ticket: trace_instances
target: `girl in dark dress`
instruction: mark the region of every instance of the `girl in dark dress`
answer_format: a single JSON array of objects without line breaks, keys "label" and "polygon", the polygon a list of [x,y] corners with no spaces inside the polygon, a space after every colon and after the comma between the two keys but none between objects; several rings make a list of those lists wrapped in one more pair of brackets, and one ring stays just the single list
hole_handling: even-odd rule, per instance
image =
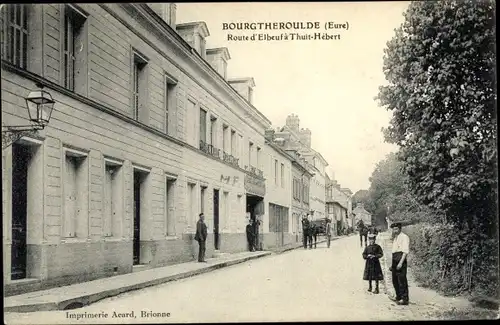
[{"label": "girl in dark dress", "polygon": [[374,234],[370,234],[368,237],[369,241],[369,245],[364,249],[362,256],[366,260],[364,272],[363,276],[363,280],[369,280],[369,287],[368,291],[371,292],[372,290],[372,281],[375,281],[376,288],[372,293],[379,294],[379,281],[383,279],[383,275],[381,265],[379,259],[383,256],[383,252],[382,247],[375,243],[375,238],[376,238]]}]

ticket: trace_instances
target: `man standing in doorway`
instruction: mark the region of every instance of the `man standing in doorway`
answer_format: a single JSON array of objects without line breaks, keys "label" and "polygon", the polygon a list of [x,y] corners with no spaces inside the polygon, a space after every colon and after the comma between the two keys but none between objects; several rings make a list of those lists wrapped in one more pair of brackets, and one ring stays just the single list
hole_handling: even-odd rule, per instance
[{"label": "man standing in doorway", "polygon": [[252,226],[252,221],[250,218],[249,222],[246,227],[246,232],[248,244],[248,247],[249,251],[253,252],[254,250],[254,246],[255,242],[253,224]]},{"label": "man standing in doorway", "polygon": [[395,300],[398,305],[409,305],[409,297],[407,277],[407,256],[409,252],[409,237],[401,231],[402,229],[401,223],[393,223],[391,226],[393,233],[392,260],[392,264],[390,270],[392,273],[392,280],[396,295]]},{"label": "man standing in doorway", "polygon": [[261,250],[259,234],[259,228],[261,223],[259,214],[258,216],[257,214],[255,217],[255,220],[253,221],[254,229],[254,233],[253,231],[255,241],[254,242],[254,247],[256,251],[260,251]]},{"label": "man standing in doorway", "polygon": [[206,244],[207,232],[207,227],[205,223],[204,222],[204,214],[200,212],[199,216],[199,220],[198,220],[196,229],[195,240],[199,242],[199,247],[198,262],[205,262],[206,264],[205,257]]}]

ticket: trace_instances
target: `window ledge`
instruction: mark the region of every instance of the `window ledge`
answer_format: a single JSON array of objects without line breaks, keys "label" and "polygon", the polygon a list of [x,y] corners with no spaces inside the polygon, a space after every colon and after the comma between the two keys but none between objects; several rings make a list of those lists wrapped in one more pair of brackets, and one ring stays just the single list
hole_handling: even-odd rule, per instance
[{"label": "window ledge", "polygon": [[61,239],[61,243],[65,244],[66,243],[84,243],[88,241],[90,241],[90,239],[84,238],[76,238],[69,237]]},{"label": "window ledge", "polygon": [[7,283],[12,284],[26,284],[37,283],[41,281],[41,279],[35,278],[25,278],[23,279],[11,280]]},{"label": "window ledge", "polygon": [[104,237],[104,242],[121,242],[125,240],[125,238],[117,237]]},{"label": "window ledge", "polygon": [[165,237],[165,240],[170,241],[178,240],[180,238],[177,236],[173,235],[169,235]]}]

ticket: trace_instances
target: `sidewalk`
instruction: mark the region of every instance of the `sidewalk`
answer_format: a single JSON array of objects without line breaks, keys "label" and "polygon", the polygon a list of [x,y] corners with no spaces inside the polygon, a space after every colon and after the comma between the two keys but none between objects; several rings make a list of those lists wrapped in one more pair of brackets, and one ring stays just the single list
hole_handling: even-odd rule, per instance
[{"label": "sidewalk", "polygon": [[[412,274],[410,266],[407,273],[410,303],[408,306],[398,306],[395,302],[391,302],[392,310],[401,316],[409,320],[434,320],[436,312],[450,310],[454,309],[463,310],[471,306],[471,304],[465,297],[446,297],[441,295],[434,290],[418,286]],[[381,260],[382,267],[384,272],[385,292],[388,296],[394,297],[395,293],[392,282],[392,275],[389,269],[392,262],[392,243],[390,239],[390,233],[384,232],[379,234],[377,242],[383,249],[385,255]]]},{"label": "sidewalk", "polygon": [[118,295],[125,292],[139,289],[212,271],[216,269],[233,265],[272,254],[272,252],[266,251],[259,252],[246,252],[223,255],[217,258],[211,258],[207,259],[207,263],[190,262],[145,270],[96,280],[77,284],[17,295],[4,298],[4,312],[26,312],[59,310],[63,310],[70,306],[72,308],[85,306],[102,299]]}]

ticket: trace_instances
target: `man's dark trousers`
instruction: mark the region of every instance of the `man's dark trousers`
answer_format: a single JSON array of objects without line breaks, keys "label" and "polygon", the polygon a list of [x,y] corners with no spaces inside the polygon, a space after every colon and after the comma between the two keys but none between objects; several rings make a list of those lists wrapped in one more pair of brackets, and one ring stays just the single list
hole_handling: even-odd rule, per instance
[{"label": "man's dark trousers", "polygon": [[398,265],[403,253],[401,252],[396,252],[392,254],[392,278],[393,284],[396,294],[396,300],[403,300],[403,302],[409,302],[409,297],[407,277],[407,263],[406,258],[400,270],[397,270],[397,265]]},{"label": "man's dark trousers", "polygon": [[307,246],[307,242],[308,236],[305,229],[304,231],[303,229],[303,245],[306,250]]},{"label": "man's dark trousers", "polygon": [[198,241],[199,245],[199,250],[198,261],[200,262],[204,261],[205,258],[206,242],[205,240],[200,240]]},{"label": "man's dark trousers", "polygon": [[253,236],[248,236],[247,239],[248,243],[248,247],[249,251],[253,252],[255,250],[254,248],[255,238],[254,240]]}]

